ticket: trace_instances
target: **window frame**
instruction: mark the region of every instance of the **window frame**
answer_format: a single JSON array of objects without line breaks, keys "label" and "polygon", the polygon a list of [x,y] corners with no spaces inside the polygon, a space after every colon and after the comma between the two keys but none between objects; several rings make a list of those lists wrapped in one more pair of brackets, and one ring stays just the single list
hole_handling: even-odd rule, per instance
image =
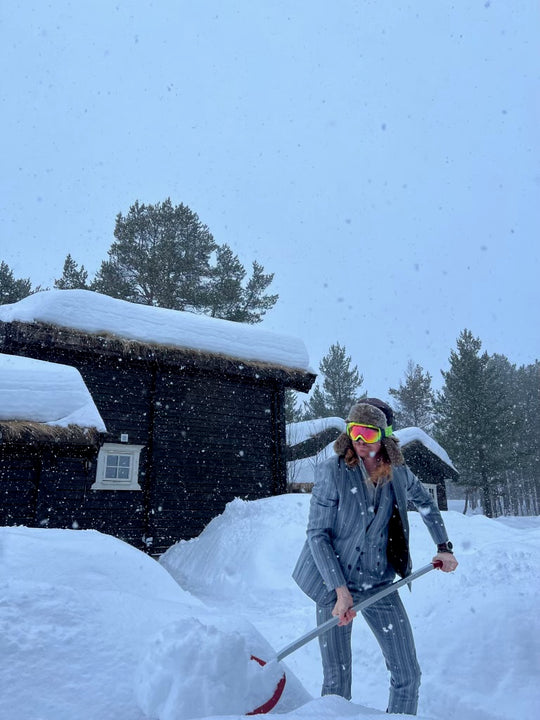
[{"label": "window frame", "polygon": [[[138,481],[140,453],[145,446],[139,445],[120,443],[104,443],[101,447],[98,454],[95,480],[91,488],[92,490],[141,491],[142,489]],[[112,456],[123,456],[121,455],[130,457],[129,470],[129,478],[126,480],[107,478],[106,473],[107,467],[111,467],[107,463],[107,459]]]}]

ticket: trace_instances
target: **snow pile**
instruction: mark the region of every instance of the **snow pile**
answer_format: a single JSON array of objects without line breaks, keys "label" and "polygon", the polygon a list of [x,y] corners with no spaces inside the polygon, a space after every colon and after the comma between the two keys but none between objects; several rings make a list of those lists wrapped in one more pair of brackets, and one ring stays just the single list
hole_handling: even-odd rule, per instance
[{"label": "snow pile", "polygon": [[[298,591],[290,577],[303,539],[306,509],[305,498],[293,495],[283,495],[254,502],[237,499],[227,504],[225,512],[211,521],[199,537],[175,545],[160,557],[160,562],[180,584],[208,602],[233,602],[241,596],[249,603],[268,602],[272,595]],[[200,568],[213,567],[212,573],[200,572]],[[299,600],[304,595],[299,590]]]},{"label": "snow pile", "polygon": [[234,322],[191,313],[131,303],[86,290],[50,290],[34,294],[14,304],[0,306],[0,321],[42,322],[95,334],[107,333],[132,340],[214,353],[245,360],[262,362],[309,371],[309,360],[304,343],[296,338],[267,331],[252,325]]},{"label": "snow pile", "polygon": [[277,662],[269,662],[263,667],[251,658],[254,638],[239,632],[230,632],[195,620],[175,624],[164,629],[153,641],[149,650],[139,666],[136,676],[136,696],[140,707],[148,717],[157,717],[161,720],[185,720],[189,718],[228,714],[244,714],[257,708],[273,696],[283,672]]},{"label": "snow pile", "polygon": [[[94,531],[14,528],[0,528],[0,718],[10,720],[183,720],[198,717],[240,720],[247,707],[268,699],[282,670],[287,674],[286,690],[275,711],[288,720],[342,720],[353,717],[375,720],[385,713],[389,679],[378,647],[362,618],[355,620],[353,632],[353,702],[334,697],[320,698],[321,668],[317,641],[310,642],[277,666],[275,653],[315,626],[314,606],[296,587],[289,576],[305,537],[309,495],[287,495],[253,502],[235,500],[195,540],[178,543],[165,554],[162,565],[127,544]],[[436,720],[534,720],[538,713],[538,556],[540,552],[540,518],[491,519],[445,511],[444,517],[461,566],[452,576],[432,571],[401,593],[413,625],[423,674],[418,718]],[[418,513],[410,513],[412,552],[416,568],[430,560],[434,547]],[[263,669],[248,657],[249,652],[270,662]]]},{"label": "snow pile", "polygon": [[31,421],[65,427],[71,424],[89,428],[95,428],[101,432],[106,432],[106,427],[78,370],[74,367],[11,355],[0,354],[0,420],[8,421],[12,420]]},{"label": "snow pile", "polygon": [[[3,668],[0,677],[0,718],[10,720],[106,720],[154,718],[173,720],[220,715],[225,711],[242,715],[270,699],[284,668],[271,660],[275,654],[271,646],[241,613],[214,612],[189,593],[181,589],[168,572],[154,560],[124,542],[98,532],[0,527],[0,650]],[[283,707],[294,708],[306,702],[310,697],[290,672]],[[268,662],[264,668],[250,658],[252,653]]]}]

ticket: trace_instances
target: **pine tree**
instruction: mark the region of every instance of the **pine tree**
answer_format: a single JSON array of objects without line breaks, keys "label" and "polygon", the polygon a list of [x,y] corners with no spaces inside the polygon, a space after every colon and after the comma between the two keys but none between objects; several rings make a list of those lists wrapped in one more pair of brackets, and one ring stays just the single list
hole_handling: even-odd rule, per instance
[{"label": "pine tree", "polygon": [[264,268],[255,261],[252,274],[244,288],[243,283],[247,271],[227,244],[218,247],[216,253],[216,265],[212,269],[208,292],[208,307],[205,311],[214,317],[252,324],[260,322],[267,309],[271,308],[278,299],[278,295],[262,295],[273,280],[273,274],[264,274]]},{"label": "pine tree", "polygon": [[31,294],[32,294],[31,282],[29,278],[15,279],[14,275],[8,264],[3,261],[0,264],[0,305],[3,304],[15,303]]},{"label": "pine tree", "polygon": [[274,273],[264,273],[264,267],[256,261],[252,262],[252,273],[243,291],[240,311],[243,315],[243,322],[254,324],[260,322],[267,311],[273,307],[279,298],[278,294],[266,295],[264,293],[274,279]]},{"label": "pine tree", "polygon": [[184,310],[197,310],[206,299],[206,288],[211,276],[210,257],[217,247],[209,230],[189,208],[183,204],[173,207],[171,199],[155,205],[135,204],[131,206],[127,215],[118,214],[114,233],[115,239],[108,252],[109,260],[102,263],[93,283],[93,289],[108,295],[137,303]]},{"label": "pine tree", "polygon": [[505,456],[510,462],[506,462],[504,469],[505,482],[501,493],[499,513],[515,515],[523,514],[530,515],[538,515],[540,500],[540,434],[537,430],[537,419],[540,415],[540,362],[527,366],[517,368],[503,355],[496,354],[490,357],[490,364],[499,375],[508,411],[505,415],[507,422],[500,428],[501,435],[504,439]]},{"label": "pine tree", "polygon": [[351,367],[351,357],[347,356],[345,347],[338,343],[331,345],[328,353],[323,358],[318,368],[324,376],[322,386],[317,383],[309,400],[306,404],[306,419],[326,417],[335,417],[346,418],[349,408],[358,400],[360,387],[363,383],[363,379],[358,370],[357,366]]},{"label": "pine tree", "polygon": [[526,515],[540,515],[540,434],[538,430],[538,420],[540,416],[540,360],[534,363],[517,369],[516,374],[516,382],[518,390],[518,398],[514,410],[519,423],[520,436],[519,443],[518,462],[521,472],[521,482],[523,483],[524,499],[520,512]]},{"label": "pine tree", "polygon": [[262,266],[254,261],[252,274],[246,282],[246,270],[229,246],[216,243],[208,227],[202,223],[197,215],[183,204],[173,206],[170,198],[155,205],[133,204],[125,218],[121,213],[116,217],[115,238],[108,253],[109,259],[103,262],[91,286],[93,290],[132,302],[208,314],[215,317],[257,324],[278,299],[278,295],[266,295],[265,291],[273,280],[273,274],[265,274]]},{"label": "pine tree", "polygon": [[285,394],[285,419],[286,423],[295,423],[303,420],[303,415],[301,410],[298,406],[298,401],[297,394],[294,390],[286,389]]},{"label": "pine tree", "polygon": [[460,482],[471,488],[478,488],[481,493],[484,512],[489,518],[495,515],[495,501],[503,472],[511,461],[505,436],[502,432],[503,427],[511,421],[510,409],[500,374],[486,353],[480,355],[481,341],[468,330],[463,330],[457,341],[457,350],[450,353],[450,370],[442,373],[445,383],[435,402],[435,436],[447,451],[460,473]]},{"label": "pine tree", "polygon": [[395,412],[395,428],[412,426],[420,428],[427,432],[431,432],[433,421],[433,408],[434,394],[431,386],[432,378],[429,372],[425,372],[421,366],[409,360],[405,374],[404,382],[400,381],[399,388],[389,388],[389,394],[396,399]]},{"label": "pine tree", "polygon": [[88,289],[89,287],[87,283],[88,273],[82,264],[79,268],[70,254],[69,253],[66,257],[63,268],[63,273],[61,278],[55,280],[54,287],[58,289]]}]

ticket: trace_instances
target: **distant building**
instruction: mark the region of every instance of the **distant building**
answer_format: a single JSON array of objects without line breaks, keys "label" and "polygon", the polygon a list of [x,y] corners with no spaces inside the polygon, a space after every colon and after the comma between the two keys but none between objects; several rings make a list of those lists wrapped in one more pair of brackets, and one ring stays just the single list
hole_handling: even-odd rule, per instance
[{"label": "distant building", "polygon": [[307,393],[314,381],[303,342],[259,328],[176,311],[132,304],[80,289],[38,293],[16,304],[0,306],[0,352],[77,367],[107,430],[95,430],[80,462],[66,463],[57,461],[70,443],[61,431],[51,450],[57,471],[47,465],[47,484],[43,483],[43,461],[37,442],[24,435],[34,449],[35,464],[42,464],[38,483],[23,470],[23,455],[0,455],[0,491],[13,498],[12,488],[24,478],[33,502],[17,516],[4,514],[4,520],[39,526],[93,528],[113,535],[158,554],[175,542],[196,536],[233,498],[256,499],[286,491],[284,395],[286,387]]},{"label": "distant building", "polygon": [[[288,487],[291,492],[311,492],[313,485],[315,469],[318,464],[334,454],[332,447],[339,434],[345,430],[345,421],[339,418],[322,418],[322,419],[289,424],[287,428]],[[456,480],[459,475],[445,450],[432,438],[420,428],[411,427],[395,431],[400,443],[403,454],[407,464],[432,495],[439,508],[445,511],[448,507],[447,502],[446,480]]]}]

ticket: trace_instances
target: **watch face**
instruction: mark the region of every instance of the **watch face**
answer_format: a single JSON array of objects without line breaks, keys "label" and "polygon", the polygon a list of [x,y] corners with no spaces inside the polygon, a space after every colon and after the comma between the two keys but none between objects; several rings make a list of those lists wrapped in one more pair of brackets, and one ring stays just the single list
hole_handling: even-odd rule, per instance
[{"label": "watch face", "polygon": [[447,545],[448,549],[451,550],[453,549],[453,544],[449,541],[448,540]]}]

